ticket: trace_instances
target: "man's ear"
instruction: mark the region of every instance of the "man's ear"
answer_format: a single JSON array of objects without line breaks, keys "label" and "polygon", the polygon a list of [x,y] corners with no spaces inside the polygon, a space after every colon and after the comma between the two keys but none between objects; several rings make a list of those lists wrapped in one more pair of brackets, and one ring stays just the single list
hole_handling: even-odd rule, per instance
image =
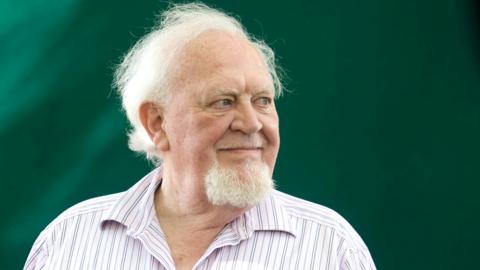
[{"label": "man's ear", "polygon": [[144,128],[152,141],[157,148],[162,151],[167,151],[169,148],[168,138],[164,129],[164,113],[161,107],[155,103],[149,102],[145,102],[140,106],[139,111],[140,120]]}]

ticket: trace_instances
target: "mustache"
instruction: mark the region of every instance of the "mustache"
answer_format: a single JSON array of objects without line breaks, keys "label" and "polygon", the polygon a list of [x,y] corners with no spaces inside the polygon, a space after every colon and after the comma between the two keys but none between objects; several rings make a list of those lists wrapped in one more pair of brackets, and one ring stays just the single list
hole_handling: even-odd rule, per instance
[{"label": "mustache", "polygon": [[223,138],[219,141],[216,143],[215,148],[220,150],[223,149],[246,148],[263,148],[266,143],[265,137],[264,139],[263,136],[257,135],[253,135],[247,136],[243,135],[239,136],[240,135],[236,135],[234,136],[230,136]]}]

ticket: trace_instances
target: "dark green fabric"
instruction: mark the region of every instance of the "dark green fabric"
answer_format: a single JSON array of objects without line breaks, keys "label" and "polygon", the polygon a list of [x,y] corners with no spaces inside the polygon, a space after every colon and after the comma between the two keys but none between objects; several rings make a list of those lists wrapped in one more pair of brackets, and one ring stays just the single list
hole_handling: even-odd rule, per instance
[{"label": "dark green fabric", "polygon": [[[324,1],[208,1],[239,16],[249,30],[266,39],[274,48],[289,76],[287,86],[292,92],[277,102],[281,123],[282,144],[275,174],[279,189],[333,208],[348,219],[365,240],[379,269],[476,269],[479,237],[480,139],[480,83],[478,39],[472,10],[474,1],[329,0]],[[27,1],[2,0],[0,4],[0,206],[2,211],[0,269],[21,269],[36,236],[60,212],[79,201],[96,196],[125,190],[150,169],[150,165],[127,148],[125,132],[128,126],[111,85],[113,67],[121,56],[153,24],[156,12],[167,5],[156,1],[31,0]]]}]

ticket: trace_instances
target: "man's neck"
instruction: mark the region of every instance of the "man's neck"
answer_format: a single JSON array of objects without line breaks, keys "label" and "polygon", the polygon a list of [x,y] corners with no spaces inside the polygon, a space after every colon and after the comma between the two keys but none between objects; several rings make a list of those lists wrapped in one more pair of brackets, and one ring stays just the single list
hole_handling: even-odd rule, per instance
[{"label": "man's neck", "polygon": [[[249,208],[237,208],[230,206],[215,206],[208,202],[201,187],[197,187],[187,184],[194,182],[187,180],[183,182],[180,180],[169,178],[173,177],[164,171],[164,178],[155,193],[154,199],[156,214],[161,228],[165,235],[177,269],[191,269],[196,262],[203,254],[219,233],[226,225],[245,212]],[[183,186],[182,183],[188,183]]]},{"label": "man's neck", "polygon": [[213,229],[217,228],[219,231],[227,224],[245,212],[249,208],[238,208],[230,206],[214,206],[205,199],[201,198],[190,198],[184,193],[181,197],[164,190],[163,184],[156,190],[154,199],[156,212],[157,217],[161,225],[173,224],[178,229],[183,229],[191,231],[200,231]]}]

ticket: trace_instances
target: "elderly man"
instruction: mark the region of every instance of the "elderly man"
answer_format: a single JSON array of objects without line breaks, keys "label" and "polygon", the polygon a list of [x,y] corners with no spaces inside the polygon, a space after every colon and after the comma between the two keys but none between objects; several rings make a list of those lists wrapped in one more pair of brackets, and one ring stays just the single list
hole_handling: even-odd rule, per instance
[{"label": "elderly man", "polygon": [[274,101],[281,93],[281,85],[276,72],[273,53],[267,45],[250,37],[234,18],[201,4],[176,5],[164,13],[158,28],[139,41],[124,59],[117,72],[116,83],[122,96],[124,108],[133,128],[130,134],[130,148],[145,153],[148,158],[157,162],[158,167],[126,192],[88,200],[70,208],[53,221],[39,236],[26,262],[24,269],[376,269],[367,248],[351,226],[340,216],[328,208],[298,199],[274,190],[272,175],[279,147],[279,123]]}]

